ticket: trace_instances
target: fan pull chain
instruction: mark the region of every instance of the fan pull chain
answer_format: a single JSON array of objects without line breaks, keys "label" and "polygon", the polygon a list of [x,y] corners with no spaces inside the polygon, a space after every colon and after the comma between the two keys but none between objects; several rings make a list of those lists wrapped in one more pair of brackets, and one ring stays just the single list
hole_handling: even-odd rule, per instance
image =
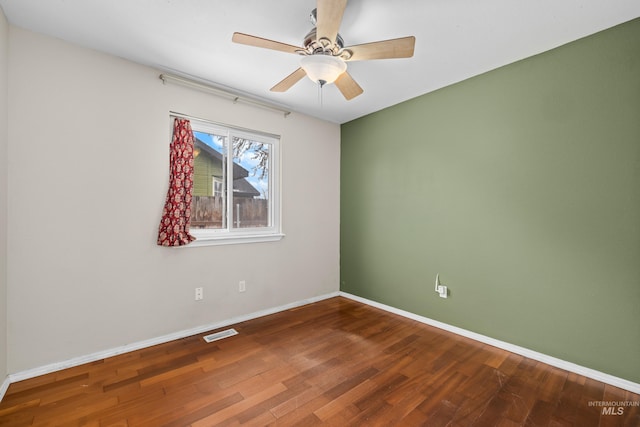
[{"label": "fan pull chain", "polygon": [[321,108],[323,108],[323,88],[326,82],[322,80],[319,80],[318,83],[318,102]]}]

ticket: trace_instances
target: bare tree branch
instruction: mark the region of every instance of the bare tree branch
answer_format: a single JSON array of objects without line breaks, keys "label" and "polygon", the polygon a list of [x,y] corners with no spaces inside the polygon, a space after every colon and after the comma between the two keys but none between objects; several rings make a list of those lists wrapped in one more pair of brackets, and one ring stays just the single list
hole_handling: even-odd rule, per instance
[{"label": "bare tree branch", "polygon": [[268,157],[269,159],[268,145],[266,144],[241,138],[234,138],[233,145],[233,154],[234,158],[241,158],[247,151],[252,153],[251,159],[259,161],[252,169],[253,176],[255,176],[259,173],[260,179],[264,179],[268,174]]}]

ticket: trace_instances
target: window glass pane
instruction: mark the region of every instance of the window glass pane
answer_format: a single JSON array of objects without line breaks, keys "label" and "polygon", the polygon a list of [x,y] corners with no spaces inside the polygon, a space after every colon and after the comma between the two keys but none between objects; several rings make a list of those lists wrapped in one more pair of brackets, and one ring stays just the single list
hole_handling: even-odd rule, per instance
[{"label": "window glass pane", "polygon": [[270,187],[269,157],[271,150],[271,144],[233,136],[233,183],[232,224],[233,228],[271,227],[269,207]]},{"label": "window glass pane", "polygon": [[226,228],[225,214],[226,210],[226,190],[227,136],[194,131],[194,172],[193,195],[191,215],[191,228],[221,229]]},{"label": "window glass pane", "polygon": [[279,137],[249,130],[230,127],[212,122],[192,120],[192,128],[194,132],[194,179],[191,221],[191,229],[198,245],[241,243],[245,241],[272,241],[282,238],[280,231],[278,180],[278,159]]}]

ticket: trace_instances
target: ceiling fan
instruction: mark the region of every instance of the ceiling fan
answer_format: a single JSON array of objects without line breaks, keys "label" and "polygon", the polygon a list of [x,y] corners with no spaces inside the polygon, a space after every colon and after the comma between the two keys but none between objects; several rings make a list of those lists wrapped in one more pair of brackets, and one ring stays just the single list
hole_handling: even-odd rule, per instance
[{"label": "ceiling fan", "polygon": [[350,100],[363,93],[363,90],[347,71],[347,62],[354,61],[395,58],[405,58],[412,57],[414,52],[415,37],[411,36],[345,47],[343,39],[338,32],[346,6],[348,0],[317,0],[317,8],[311,12],[311,21],[314,27],[304,38],[303,47],[296,46],[237,32],[233,33],[233,42],[247,45],[301,55],[301,66],[270,89],[274,92],[284,92],[289,89],[306,75],[321,87],[327,84],[334,83],[346,99]]}]

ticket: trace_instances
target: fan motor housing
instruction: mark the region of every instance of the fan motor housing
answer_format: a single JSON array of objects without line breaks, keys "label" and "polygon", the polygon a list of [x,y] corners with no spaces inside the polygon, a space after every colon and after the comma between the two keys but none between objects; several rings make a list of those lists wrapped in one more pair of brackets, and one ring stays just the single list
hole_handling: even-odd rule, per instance
[{"label": "fan motor housing", "polygon": [[337,34],[335,42],[333,45],[325,46],[317,40],[317,29],[314,27],[304,38],[303,46],[311,53],[315,53],[319,51],[336,51],[344,48],[344,41],[340,34]]},{"label": "fan motor housing", "polygon": [[310,14],[310,20],[314,28],[304,37],[303,45],[308,54],[324,53],[336,55],[338,51],[344,48],[344,41],[340,34],[337,34],[335,42],[330,40],[325,40],[321,41],[317,40],[317,9],[313,9]]}]

